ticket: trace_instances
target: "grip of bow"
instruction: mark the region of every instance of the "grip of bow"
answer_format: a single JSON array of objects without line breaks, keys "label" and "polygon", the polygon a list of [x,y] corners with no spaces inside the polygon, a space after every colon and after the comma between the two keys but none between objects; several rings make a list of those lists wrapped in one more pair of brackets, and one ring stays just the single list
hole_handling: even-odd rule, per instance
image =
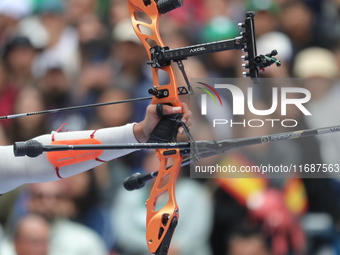
[{"label": "grip of bow", "polygon": [[[166,255],[168,252],[171,238],[177,224],[179,216],[179,209],[176,201],[175,190],[176,182],[182,159],[179,149],[158,149],[156,153],[160,161],[160,167],[158,175],[149,197],[146,203],[147,210],[146,223],[146,239],[149,250],[152,253]],[[150,61],[152,61],[151,54],[151,48],[155,46],[165,47],[159,32],[159,21],[161,15],[183,5],[182,0],[128,0],[128,6],[131,17],[133,28],[146,50]],[[174,71],[171,65],[168,65],[160,67],[152,68],[153,86],[151,90],[153,97],[152,104],[166,104],[174,106],[183,106],[178,95],[178,88],[175,76]],[[168,116],[163,117],[151,134],[149,142],[175,142],[177,136],[178,122],[181,118],[181,114]],[[160,85],[159,70],[163,70],[169,76],[169,83],[164,85]],[[172,167],[168,168],[171,160]]]}]

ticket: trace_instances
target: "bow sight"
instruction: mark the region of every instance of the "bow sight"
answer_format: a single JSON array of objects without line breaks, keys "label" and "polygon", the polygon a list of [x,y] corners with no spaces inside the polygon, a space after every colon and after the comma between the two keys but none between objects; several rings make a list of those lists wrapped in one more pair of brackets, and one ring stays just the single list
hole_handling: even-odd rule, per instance
[{"label": "bow sight", "polygon": [[[151,61],[146,62],[154,68],[159,68],[170,65],[172,61],[177,62],[182,73],[183,74],[190,92],[193,92],[184,71],[184,68],[181,61],[187,59],[188,57],[224,51],[231,50],[241,50],[249,54],[242,56],[242,61],[249,61],[241,66],[245,69],[249,69],[249,71],[243,72],[243,77],[250,77],[254,83],[259,83],[259,71],[275,63],[280,67],[281,62],[274,58],[273,56],[277,55],[277,51],[275,50],[265,55],[261,55],[257,56],[254,22],[255,12],[247,12],[244,23],[239,24],[240,29],[243,29],[240,36],[233,39],[224,40],[213,42],[195,45],[173,49],[169,49],[169,47],[162,47],[157,45],[150,48],[151,57]],[[163,98],[163,94],[156,95],[152,89],[149,93]]]}]

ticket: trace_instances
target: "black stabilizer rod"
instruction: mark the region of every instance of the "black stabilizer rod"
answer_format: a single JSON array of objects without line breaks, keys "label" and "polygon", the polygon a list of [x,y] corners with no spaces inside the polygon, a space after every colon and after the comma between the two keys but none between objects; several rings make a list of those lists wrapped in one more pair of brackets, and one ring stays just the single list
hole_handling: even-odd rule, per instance
[{"label": "black stabilizer rod", "polygon": [[[141,175],[143,174],[138,173],[138,172],[126,178],[123,184],[125,189],[129,191],[134,191],[132,190],[140,189],[144,187],[147,181],[151,180],[156,177],[158,176],[158,171],[154,171],[154,172],[147,174]],[[181,167],[189,164],[192,162],[191,158],[187,158],[182,161]],[[167,170],[173,166],[171,165],[166,168]]]},{"label": "black stabilizer rod", "polygon": [[125,189],[129,191],[130,191],[143,188],[144,187],[146,182],[154,178],[158,175],[158,171],[143,175],[142,174],[138,173],[136,173],[125,179],[124,184]]}]

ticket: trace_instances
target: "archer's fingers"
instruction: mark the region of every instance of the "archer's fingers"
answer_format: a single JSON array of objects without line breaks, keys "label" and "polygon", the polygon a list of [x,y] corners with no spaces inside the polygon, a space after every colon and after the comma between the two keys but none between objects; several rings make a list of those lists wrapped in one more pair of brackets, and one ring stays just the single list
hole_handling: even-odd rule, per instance
[{"label": "archer's fingers", "polygon": [[189,128],[191,125],[191,113],[189,109],[189,106],[185,103],[182,104],[183,114],[182,120]]},{"label": "archer's fingers", "polygon": [[183,117],[182,116],[182,121],[189,127],[191,124],[191,113],[187,104],[183,102],[182,107],[183,108],[179,107],[175,107],[167,105],[162,105],[162,111],[163,115],[166,115],[180,113],[182,109],[182,111]]},{"label": "archer's fingers", "polygon": [[181,107],[177,107],[166,105],[162,105],[162,114],[165,115],[175,114],[180,113],[182,109]]}]

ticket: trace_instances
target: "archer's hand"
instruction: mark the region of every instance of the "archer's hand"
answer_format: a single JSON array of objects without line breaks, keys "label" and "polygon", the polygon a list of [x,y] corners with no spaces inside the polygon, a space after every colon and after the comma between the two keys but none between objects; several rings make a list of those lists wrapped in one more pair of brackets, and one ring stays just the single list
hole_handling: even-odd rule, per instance
[{"label": "archer's hand", "polygon": [[[146,111],[146,115],[143,121],[138,123],[134,126],[134,134],[137,140],[142,143],[147,141],[149,136],[156,126],[161,119],[157,114],[156,109],[156,105],[149,105]],[[180,107],[175,107],[167,105],[163,105],[163,113],[164,115],[168,115],[180,113],[182,112],[183,114],[182,120],[189,128],[191,124],[190,117],[190,113],[188,105],[184,103],[182,103],[182,108]],[[179,132],[181,135],[184,131],[182,127],[179,128]]]}]

